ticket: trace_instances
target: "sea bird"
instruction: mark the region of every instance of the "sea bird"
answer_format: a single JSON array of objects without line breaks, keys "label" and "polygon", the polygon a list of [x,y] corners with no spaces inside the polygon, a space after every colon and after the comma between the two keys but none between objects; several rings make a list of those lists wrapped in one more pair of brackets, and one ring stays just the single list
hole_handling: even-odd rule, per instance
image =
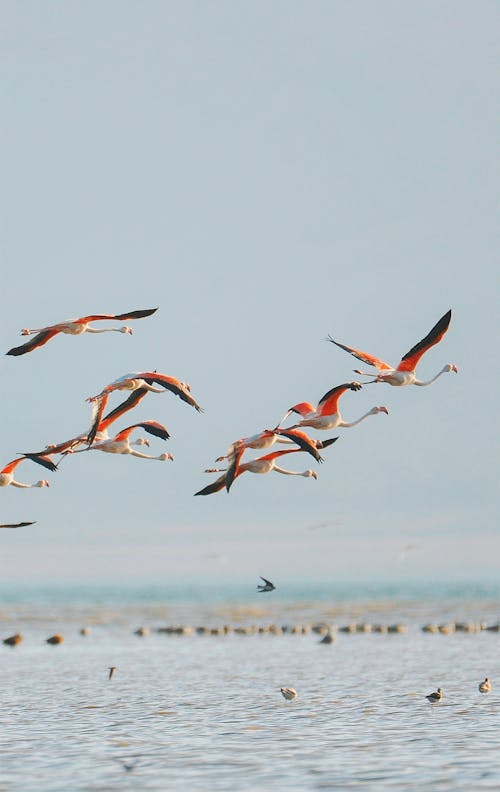
[{"label": "sea bird", "polygon": [[301,420],[287,430],[308,426],[320,430],[326,430],[338,427],[348,428],[357,425],[367,417],[382,412],[388,414],[388,409],[384,406],[375,407],[355,421],[349,422],[344,421],[338,409],[338,400],[347,390],[358,391],[363,387],[359,382],[353,381],[336,386],[327,392],[320,400],[316,408],[311,403],[305,402],[299,403],[291,407],[279,422],[277,429],[280,425],[290,414],[295,413],[301,416]]},{"label": "sea bird", "polygon": [[436,692],[434,692],[428,695],[426,695],[426,699],[432,704],[436,704],[441,701],[441,700],[443,696],[442,689],[439,687]]},{"label": "sea bird", "polygon": [[281,687],[280,690],[282,694],[286,701],[290,701],[294,700],[297,696],[297,693],[295,689],[286,687]]},{"label": "sea bird", "polygon": [[478,687],[480,693],[485,694],[490,692],[491,690],[491,682],[490,682],[488,677],[486,677],[483,682],[480,683]]},{"label": "sea bird", "polygon": [[262,581],[264,581],[264,585],[260,584],[257,585],[257,590],[260,592],[267,592],[272,591],[276,589],[276,587],[272,582],[261,576],[259,576]]},{"label": "sea bird", "polygon": [[[303,472],[295,472],[280,468],[276,464],[276,460],[283,455],[302,451],[302,448],[294,448],[274,452],[240,465],[234,476],[234,479],[245,472],[264,474],[274,471],[287,475],[291,475],[317,479],[317,473],[312,470],[307,470]],[[226,482],[227,470],[214,468],[216,469],[207,469],[206,472],[223,472],[223,475],[219,477],[216,481],[194,494],[197,495],[208,495],[219,491],[226,486]]]},{"label": "sea bird", "polygon": [[[375,379],[369,382],[384,382],[393,386],[402,386],[411,385],[426,386],[432,384],[441,374],[453,371],[457,373],[459,368],[454,364],[447,364],[431,379],[427,381],[418,380],[415,373],[416,366],[425,352],[440,341],[448,329],[451,318],[451,308],[436,324],[427,335],[405,354],[396,368],[369,354],[342,344],[328,335],[328,340],[348,352],[361,361],[376,368],[378,373]],[[355,368],[355,373],[365,376],[372,376],[368,373]]]},{"label": "sea bird", "polygon": [[15,356],[26,354],[44,345],[52,338],[59,333],[74,335],[80,335],[86,332],[92,333],[117,332],[132,334],[132,329],[127,326],[116,328],[108,328],[96,329],[89,326],[91,322],[106,320],[117,320],[122,321],[143,318],[152,315],[158,308],[138,310],[115,315],[107,314],[91,315],[69,320],[47,327],[36,329],[23,329],[20,334],[26,336],[36,333],[35,337],[23,345],[11,349],[5,354]]},{"label": "sea bird", "polygon": [[0,472],[0,487],[4,487],[10,485],[20,488],[43,487],[48,487],[50,483],[46,480],[41,480],[34,484],[24,484],[14,480],[14,469],[25,459],[29,459],[45,467],[53,472],[57,470],[56,465],[45,455],[37,455],[35,454],[22,456],[8,463]]}]

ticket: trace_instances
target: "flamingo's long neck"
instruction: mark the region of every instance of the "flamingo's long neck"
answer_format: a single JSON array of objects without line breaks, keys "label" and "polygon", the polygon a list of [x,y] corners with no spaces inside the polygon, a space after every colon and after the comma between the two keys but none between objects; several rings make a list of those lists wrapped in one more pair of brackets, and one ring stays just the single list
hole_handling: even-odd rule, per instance
[{"label": "flamingo's long neck", "polygon": [[134,456],[141,458],[148,459],[164,461],[165,459],[169,458],[169,456],[164,454],[157,456],[145,455],[147,454],[130,449],[129,453]]},{"label": "flamingo's long neck", "polygon": [[308,470],[301,472],[296,472],[287,470],[280,467],[276,465],[272,465],[274,466],[271,469],[279,473],[287,475],[292,475],[309,477],[311,476],[311,472],[312,471]]},{"label": "flamingo's long neck", "polygon": [[442,374],[446,373],[450,370],[448,366],[446,366],[441,370],[431,379],[427,381],[423,381],[415,379],[413,383],[414,385],[421,386],[427,386],[431,384],[439,378]]},{"label": "flamingo's long neck", "polygon": [[363,421],[363,420],[369,416],[375,414],[371,411],[370,411],[358,418],[356,421],[350,422],[341,421],[338,425],[340,427],[349,428],[354,426],[358,424]]},{"label": "flamingo's long neck", "polygon": [[103,328],[99,329],[88,326],[85,330],[85,332],[96,334],[98,333],[111,332],[120,332],[122,333],[129,332],[129,328],[125,327],[121,327]]}]

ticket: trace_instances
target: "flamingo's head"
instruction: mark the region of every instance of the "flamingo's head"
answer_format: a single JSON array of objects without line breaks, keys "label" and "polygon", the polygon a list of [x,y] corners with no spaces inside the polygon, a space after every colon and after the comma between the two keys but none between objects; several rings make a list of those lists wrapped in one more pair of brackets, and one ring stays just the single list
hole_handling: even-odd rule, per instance
[{"label": "flamingo's head", "polygon": [[306,470],[303,475],[306,477],[311,477],[317,480],[318,476],[316,472],[317,471],[311,470]]},{"label": "flamingo's head", "polygon": [[146,438],[139,438],[133,442],[135,443],[133,444],[140,446],[145,446],[150,447],[150,441]]},{"label": "flamingo's head", "polygon": [[30,335],[32,330],[24,328],[21,330],[21,335],[24,336]]},{"label": "flamingo's head", "polygon": [[50,484],[48,480],[40,480],[33,486],[38,487],[49,487],[50,485]]},{"label": "flamingo's head", "polygon": [[388,415],[389,413],[388,408],[385,406],[376,406],[370,411],[374,414],[376,414],[382,412]]},{"label": "flamingo's head", "polygon": [[162,461],[171,460],[173,461],[174,458],[172,454],[168,453],[164,453],[158,458]]},{"label": "flamingo's head", "polygon": [[444,369],[444,371],[449,372],[453,371],[454,373],[458,373],[458,367],[454,364],[447,364]]},{"label": "flamingo's head", "polygon": [[120,332],[133,335],[133,331],[131,327],[127,326],[124,326],[120,328]]}]

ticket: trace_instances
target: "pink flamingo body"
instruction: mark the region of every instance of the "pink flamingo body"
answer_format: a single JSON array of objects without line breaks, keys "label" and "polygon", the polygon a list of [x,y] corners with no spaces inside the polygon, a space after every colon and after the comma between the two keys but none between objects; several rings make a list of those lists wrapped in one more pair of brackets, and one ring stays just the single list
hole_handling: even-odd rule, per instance
[{"label": "pink flamingo body", "polygon": [[56,335],[60,333],[72,335],[80,335],[86,332],[90,333],[117,332],[132,334],[132,329],[127,326],[119,328],[108,328],[96,329],[89,326],[91,322],[107,320],[123,320],[144,318],[153,314],[157,309],[150,309],[133,311],[116,315],[106,314],[91,315],[69,320],[47,327],[36,329],[23,329],[20,334],[26,336],[36,333],[35,337],[23,345],[11,349],[5,354],[15,356],[26,354],[44,345]]},{"label": "pink flamingo body", "polygon": [[[451,308],[436,324],[427,335],[405,354],[396,368],[378,358],[369,354],[342,344],[336,341],[331,336],[327,339],[363,362],[376,368],[378,372],[376,378],[370,382],[384,382],[393,386],[405,386],[409,385],[426,386],[432,384],[441,374],[452,372],[457,373],[459,368],[454,364],[446,364],[432,379],[425,381],[417,379],[415,369],[421,357],[433,346],[440,342],[447,331],[451,320]],[[355,372],[364,376],[371,376],[370,373],[356,369]]]}]

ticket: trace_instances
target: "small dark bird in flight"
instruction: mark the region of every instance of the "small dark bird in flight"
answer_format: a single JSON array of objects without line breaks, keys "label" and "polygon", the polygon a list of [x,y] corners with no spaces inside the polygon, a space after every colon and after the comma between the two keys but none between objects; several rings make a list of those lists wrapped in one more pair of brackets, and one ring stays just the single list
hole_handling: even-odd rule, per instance
[{"label": "small dark bird in flight", "polygon": [[260,592],[267,592],[272,591],[276,589],[276,586],[270,581],[261,576],[259,576],[262,581],[264,581],[264,585],[260,584],[257,585],[257,590]]}]

